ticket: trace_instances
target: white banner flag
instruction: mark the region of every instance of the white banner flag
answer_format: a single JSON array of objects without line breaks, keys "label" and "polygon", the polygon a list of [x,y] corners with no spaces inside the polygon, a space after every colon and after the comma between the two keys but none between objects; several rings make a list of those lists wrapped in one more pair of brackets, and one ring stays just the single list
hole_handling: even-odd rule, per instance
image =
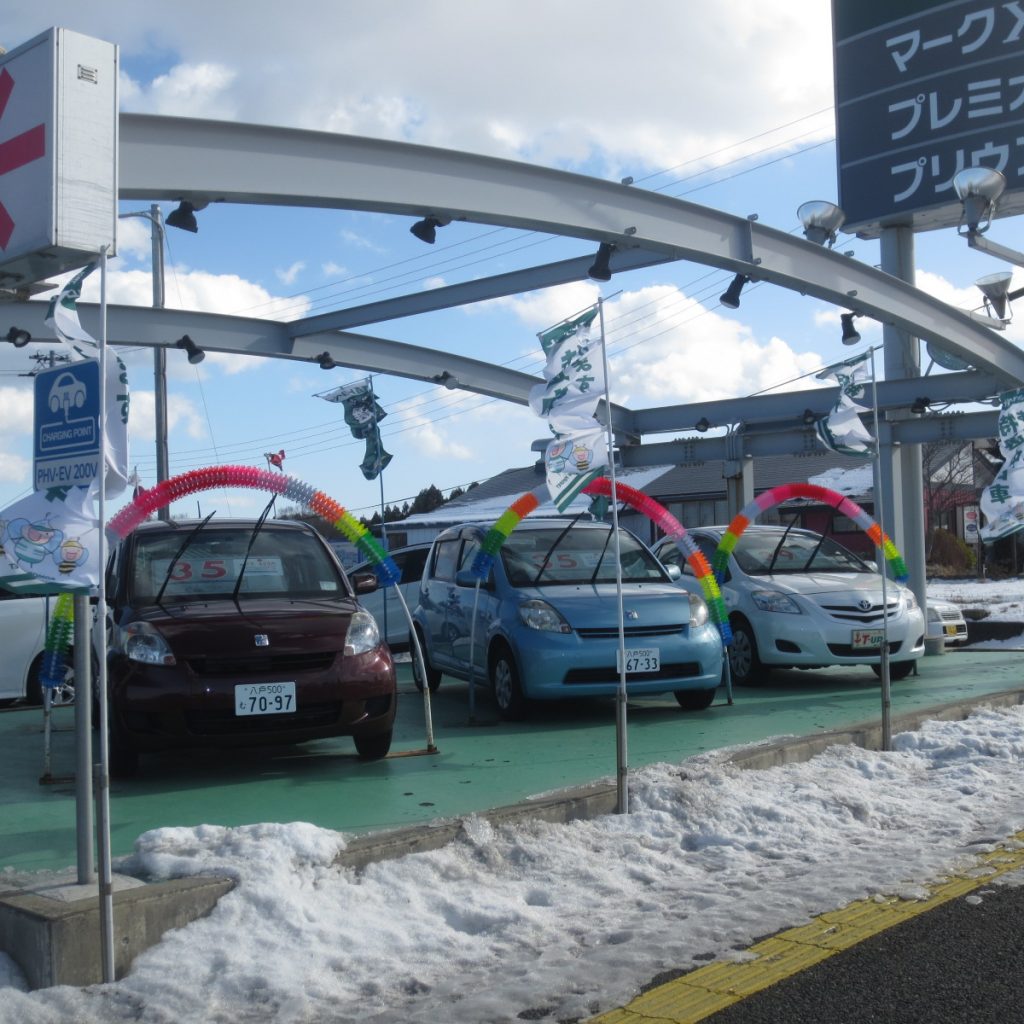
[{"label": "white banner flag", "polygon": [[[125,490],[128,484],[129,471],[128,416],[130,402],[126,367],[118,357],[108,350],[106,362],[105,442],[106,460],[106,471],[104,475],[104,495],[112,498]],[[50,301],[45,322],[78,359],[97,357],[99,345],[80,324],[77,306],[83,280],[99,265],[93,262],[65,284],[60,293]]]},{"label": "white banner flag", "polygon": [[602,339],[592,337],[591,330],[599,309],[595,307],[538,335],[546,360],[545,383],[530,389],[529,403],[534,412],[546,420],[555,437],[545,451],[545,468],[549,494],[558,509],[563,512],[589,482],[602,474],[607,462],[607,443],[604,431],[594,416],[599,401],[604,397],[605,387],[602,355],[597,349]]},{"label": "white banner flag", "polygon": [[867,385],[871,380],[868,365],[870,352],[852,359],[827,367],[815,376],[821,380],[833,379],[839,384],[840,392],[838,400],[829,415],[816,423],[817,436],[827,448],[838,453],[855,457],[870,458],[875,455],[875,440],[860,420],[860,414],[868,411],[854,400],[863,397]]},{"label": "white banner flag", "polygon": [[989,542],[1024,529],[1024,389],[1018,389],[1001,394],[1001,410],[998,421],[1000,449],[1005,461],[990,485],[981,493],[981,506],[987,521],[980,531],[982,541]]}]

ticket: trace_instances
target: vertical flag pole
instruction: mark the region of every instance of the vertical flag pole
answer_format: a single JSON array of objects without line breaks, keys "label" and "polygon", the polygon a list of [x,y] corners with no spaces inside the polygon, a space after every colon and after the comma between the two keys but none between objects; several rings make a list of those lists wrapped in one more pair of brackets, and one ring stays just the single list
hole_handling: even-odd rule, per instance
[{"label": "vertical flag pole", "polygon": [[605,323],[602,298],[598,298],[598,306],[605,391],[606,427],[606,442],[611,485],[612,521],[615,555],[619,645],[618,650],[618,666],[619,680],[616,698],[616,758],[617,814],[629,814],[628,783],[627,715],[626,669],[623,599],[617,489],[610,395],[610,382],[605,335]]},{"label": "vertical flag pole", "polygon": [[[881,567],[882,585],[882,647],[880,661],[881,695],[882,703],[882,751],[891,751],[891,693],[888,634],[887,575],[886,565],[884,561]],[[873,413],[873,422],[875,438],[874,451],[874,469],[875,473],[874,490],[876,502],[875,515],[884,532],[884,514],[881,481],[880,443],[878,415],[877,382],[875,360],[875,346],[870,348],[871,356]]]},{"label": "vertical flag pole", "polygon": [[[381,545],[385,551],[389,551],[385,524],[385,506],[383,476],[383,465],[378,472],[380,508],[380,529]],[[373,429],[375,436],[378,457],[383,450],[380,432],[379,422],[376,411],[376,401],[373,376],[371,374],[368,379],[373,409]],[[385,643],[388,635],[388,604],[387,600],[388,592],[386,587],[382,599],[383,617],[383,624]],[[398,584],[395,585],[397,591]]]},{"label": "vertical flag pole", "polygon": [[109,787],[109,731],[106,650],[105,535],[105,511],[104,494],[106,474],[107,441],[106,406],[107,310],[107,245],[101,249],[101,298],[100,307],[101,327],[99,348],[100,366],[99,425],[98,536],[97,544],[99,568],[97,588],[96,629],[96,650],[99,666],[97,683],[99,702],[99,759],[96,784],[97,812],[97,841],[99,856],[99,901],[102,969],[104,983],[115,981]]}]

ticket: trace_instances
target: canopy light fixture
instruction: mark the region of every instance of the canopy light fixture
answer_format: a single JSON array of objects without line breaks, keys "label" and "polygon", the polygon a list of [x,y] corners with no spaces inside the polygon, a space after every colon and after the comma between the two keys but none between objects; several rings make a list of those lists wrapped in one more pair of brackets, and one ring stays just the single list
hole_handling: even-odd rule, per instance
[{"label": "canopy light fixture", "polygon": [[28,331],[12,326],[9,330],[5,338],[6,341],[19,348],[24,347],[32,340],[32,336]]},{"label": "canopy light fixture", "polygon": [[961,170],[952,179],[953,187],[963,206],[963,211],[958,228],[958,234],[982,234],[987,231],[995,211],[997,202],[1006,188],[1006,179],[1000,172],[991,168],[975,166]]},{"label": "canopy light fixture", "polygon": [[182,200],[176,209],[169,213],[165,219],[166,225],[194,233],[199,232],[195,212],[206,208],[207,202],[193,202]]},{"label": "canopy light fixture", "polygon": [[428,244],[434,244],[436,240],[436,228],[447,226],[450,222],[450,218],[444,218],[433,215],[429,215],[413,224],[410,228],[410,232],[420,240]]},{"label": "canopy light fixture", "polygon": [[838,205],[827,201],[815,200],[806,202],[798,208],[797,214],[802,223],[805,237],[810,241],[820,245],[828,244],[830,248],[836,242],[836,234],[845,222],[845,213]]},{"label": "canopy light fixture", "polygon": [[175,342],[175,346],[187,352],[189,363],[195,365],[203,361],[205,357],[205,351],[200,347],[186,334]]},{"label": "canopy light fixture", "polygon": [[703,417],[694,424],[694,429],[702,433],[706,432],[710,427],[711,425],[709,421],[706,417]]},{"label": "canopy light fixture", "polygon": [[432,381],[450,390],[458,389],[460,385],[459,379],[447,371],[443,372],[432,377]]},{"label": "canopy light fixture", "polygon": [[328,351],[325,351],[318,355],[314,359],[322,370],[330,370],[336,368],[338,364],[337,364]]},{"label": "canopy light fixture", "polygon": [[911,414],[920,415],[926,412],[931,404],[929,398],[925,396],[918,396],[914,401],[910,408]]},{"label": "canopy light fixture", "polygon": [[740,295],[744,286],[751,278],[741,273],[737,273],[727,289],[719,298],[721,305],[731,309],[737,309],[740,305]]},{"label": "canopy light fixture", "polygon": [[610,243],[604,242],[600,244],[593,263],[588,270],[588,276],[593,280],[604,282],[611,280],[610,257],[616,246]]},{"label": "canopy light fixture", "polygon": [[1008,320],[1007,313],[1009,300],[1020,296],[1024,289],[1019,289],[1011,293],[1009,286],[1012,279],[1012,271],[1002,271],[982,277],[975,282],[976,287],[983,293],[985,309],[1000,320]]},{"label": "canopy light fixture", "polygon": [[810,409],[808,408],[804,410],[802,419],[805,426],[810,426],[817,422],[818,418],[818,415]]},{"label": "canopy light fixture", "polygon": [[861,336],[855,327],[853,321],[859,314],[852,312],[841,314],[840,318],[842,327],[842,333],[841,340],[844,345],[854,345],[861,341]]}]

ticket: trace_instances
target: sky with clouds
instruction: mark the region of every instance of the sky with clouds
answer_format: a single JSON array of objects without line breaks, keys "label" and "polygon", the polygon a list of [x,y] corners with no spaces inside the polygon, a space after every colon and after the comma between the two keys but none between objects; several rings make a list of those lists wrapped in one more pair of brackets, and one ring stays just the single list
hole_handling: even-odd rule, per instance
[{"label": "sky with clouds", "polygon": [[[245,121],[378,137],[504,157],[615,180],[631,175],[636,185],[797,231],[796,207],[808,198],[836,199],[830,6],[818,0],[768,4],[755,0],[640,0],[631,4],[489,0],[356,3],[333,0],[297,0],[286,8],[261,0],[236,4],[43,0],[5,12],[0,43],[10,48],[57,24],[119,45],[123,111]],[[350,212],[216,206],[200,212],[198,234],[167,230],[165,302],[170,307],[287,320],[587,252],[591,245],[476,225],[451,224],[429,248],[408,234],[409,218]],[[795,380],[846,354],[838,342],[838,310],[770,286],[747,286],[740,311],[717,306],[730,276],[693,263],[617,275],[604,289],[613,400],[638,408],[749,394]],[[168,362],[171,472],[225,462],[265,465],[264,452],[286,449],[286,471],[319,487],[360,515],[380,503],[380,484],[361,479],[362,447],[342,424],[339,407],[318,402],[315,393],[361,377],[360,372],[212,353],[198,368],[171,353]],[[395,456],[383,480],[386,501],[400,503],[431,483],[446,490],[534,460],[529,444],[547,431],[528,410],[399,378],[379,376],[374,385],[388,416],[381,424],[385,447]],[[535,334],[602,295],[595,282],[584,282],[374,327],[377,335],[489,360],[537,375],[542,367]],[[0,456],[0,505],[29,492],[31,467],[29,356],[47,345],[18,350],[0,346],[0,421],[8,442]],[[917,236],[918,285],[965,309],[981,303],[972,281],[1000,267],[946,231]],[[119,222],[118,256],[109,266],[108,301],[146,306],[152,302],[149,223],[131,216]],[[123,350],[132,389],[132,456],[144,484],[154,481],[152,359],[148,351]],[[878,264],[877,244],[841,235],[839,245],[866,263]],[[256,511],[262,500],[235,495],[224,508],[237,514]],[[99,282],[89,280],[82,298],[96,300]],[[881,339],[867,324],[858,325],[867,343]],[[147,204],[125,203],[121,212],[145,210]]]}]

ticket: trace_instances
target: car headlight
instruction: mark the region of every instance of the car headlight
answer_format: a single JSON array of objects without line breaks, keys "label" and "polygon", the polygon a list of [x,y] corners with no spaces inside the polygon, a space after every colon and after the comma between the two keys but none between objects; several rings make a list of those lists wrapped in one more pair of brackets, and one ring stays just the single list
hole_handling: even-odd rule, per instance
[{"label": "car headlight", "polygon": [[570,634],[573,630],[557,610],[545,601],[537,599],[533,599],[523,602],[517,610],[523,623],[530,628],[542,631],[546,631]]},{"label": "car headlight", "polygon": [[120,631],[120,644],[129,660],[151,665],[172,666],[176,664],[176,660],[166,640],[156,627],[147,622],[133,622]]},{"label": "car headlight", "polygon": [[776,591],[764,590],[751,592],[751,598],[758,609],[762,611],[792,614],[802,614],[800,607],[793,598],[788,595]]},{"label": "car headlight", "polygon": [[345,636],[344,654],[348,656],[357,655],[369,652],[380,645],[380,633],[376,622],[372,615],[365,611],[360,610],[353,613]]},{"label": "car headlight", "polygon": [[690,614],[689,623],[690,628],[696,628],[705,625],[709,617],[707,603],[698,595],[690,592],[689,597]]},{"label": "car headlight", "polygon": [[927,609],[927,619],[930,621],[941,621],[941,616],[937,608],[930,606]]},{"label": "car headlight", "polygon": [[908,589],[903,589],[903,595],[907,611],[918,608],[918,604],[916,597],[912,591]]}]

